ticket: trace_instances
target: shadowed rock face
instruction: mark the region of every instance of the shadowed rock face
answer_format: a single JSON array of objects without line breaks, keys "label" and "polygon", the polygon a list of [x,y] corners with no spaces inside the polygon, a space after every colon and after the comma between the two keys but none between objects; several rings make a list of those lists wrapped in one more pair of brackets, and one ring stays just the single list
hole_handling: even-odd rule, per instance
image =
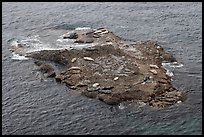
[{"label": "shadowed rock face", "polygon": [[[166,74],[166,70],[161,65],[162,61],[170,61],[168,62],[176,61],[174,57],[168,53],[161,47],[157,43],[149,41],[141,43],[123,40],[105,28],[98,28],[100,29],[88,31],[84,30],[64,35],[64,39],[75,39],[74,43],[91,43],[95,44],[91,47],[81,49],[61,50],[47,50],[29,53],[26,57],[31,57],[37,60],[36,63],[45,74],[45,69],[53,77],[55,77],[56,81],[64,83],[72,90],[80,93],[85,96],[98,99],[110,105],[116,105],[123,101],[134,100],[142,101],[154,107],[161,108],[169,106],[181,101],[184,101],[185,95],[172,86],[170,77]],[[49,64],[48,61],[63,65],[63,71],[58,70],[58,74]]]}]

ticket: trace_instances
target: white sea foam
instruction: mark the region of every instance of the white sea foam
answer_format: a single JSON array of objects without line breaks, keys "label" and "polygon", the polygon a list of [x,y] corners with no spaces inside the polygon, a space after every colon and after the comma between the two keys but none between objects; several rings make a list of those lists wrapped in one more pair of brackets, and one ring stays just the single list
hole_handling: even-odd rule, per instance
[{"label": "white sea foam", "polygon": [[143,107],[147,104],[146,103],[139,101],[138,103],[139,107]]},{"label": "white sea foam", "polygon": [[118,108],[122,110],[123,109],[125,108],[124,104],[122,103],[121,102],[118,106]]},{"label": "white sea foam", "polygon": [[72,39],[63,39],[61,36],[60,38],[56,40],[56,46],[61,49],[71,49],[69,48],[74,49],[80,49],[87,48],[95,46],[95,44],[93,43],[87,43],[83,44],[79,43],[74,43],[74,40]]},{"label": "white sea foam", "polygon": [[21,43],[29,44],[30,43],[35,43],[42,44],[42,41],[41,43],[39,35],[33,35],[35,36],[31,36],[26,39],[22,40],[21,39]]},{"label": "white sea foam", "polygon": [[11,46],[13,47],[17,47],[18,43],[18,42],[19,41],[15,40],[11,42]]},{"label": "white sea foam", "polygon": [[[14,50],[13,59],[20,58],[24,59],[23,58],[23,56],[20,56],[19,58],[19,51],[22,55],[26,55],[25,54],[37,51],[48,50],[59,50],[65,48],[65,47],[52,46],[51,44],[42,42],[43,41],[40,41],[38,36],[32,36],[34,37],[29,37],[26,39],[13,41],[11,44],[11,46],[15,48],[17,50]],[[19,44],[23,45],[20,47],[17,45]]]},{"label": "white sea foam", "polygon": [[[80,49],[87,48],[95,46],[95,44],[93,43],[87,43],[83,44],[79,43],[74,43],[74,40],[72,39],[63,39],[63,37],[61,36],[58,38],[54,44],[46,43],[41,41],[39,36],[37,35],[35,35],[22,40],[16,40],[11,42],[11,46],[14,47],[14,52],[12,58],[12,59],[17,60],[26,60],[25,56],[22,56],[22,55],[27,55],[25,54],[37,51],[50,50],[56,50],[69,49],[67,50],[74,49]],[[21,44],[21,46],[18,46],[18,44]],[[19,53],[21,53],[21,55],[20,57]]]},{"label": "white sea foam", "polygon": [[176,62],[164,62],[163,61],[162,66],[166,67],[170,67],[175,68],[183,67],[183,64]]},{"label": "white sea foam", "polygon": [[[36,51],[46,50],[50,50],[53,48],[48,44],[44,43],[41,41],[40,40],[38,35],[36,35],[31,37],[25,38],[27,39],[13,41],[11,44],[11,46],[15,47],[24,54]],[[18,47],[18,44],[21,44],[22,46],[23,47]]]},{"label": "white sea foam", "polygon": [[176,62],[163,62],[162,65],[162,67],[166,69],[166,71],[167,69],[166,74],[171,77],[174,76],[173,71],[174,67],[175,68],[183,67],[183,64]]},{"label": "white sea foam", "polygon": [[166,74],[167,75],[171,77],[174,76],[173,72],[171,72],[171,71],[167,69]]},{"label": "white sea foam", "polygon": [[90,30],[92,28],[88,27],[78,27],[74,29],[77,31],[86,30]]},{"label": "white sea foam", "polygon": [[12,53],[12,55],[11,59],[14,60],[28,60],[30,58],[26,58],[25,56],[22,56],[18,54]]}]

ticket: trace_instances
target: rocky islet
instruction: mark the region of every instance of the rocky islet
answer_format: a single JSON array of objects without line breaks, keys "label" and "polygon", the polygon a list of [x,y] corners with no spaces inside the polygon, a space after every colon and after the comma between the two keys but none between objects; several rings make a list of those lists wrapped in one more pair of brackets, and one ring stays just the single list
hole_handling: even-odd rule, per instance
[{"label": "rocky islet", "polygon": [[[117,36],[112,32],[105,28],[99,28],[94,30],[85,30],[77,31],[63,35],[63,39],[72,39],[76,43],[81,44],[92,43],[93,47],[87,47],[80,49],[75,48],[71,49],[55,50],[47,50],[31,52],[26,54],[26,57],[35,58],[35,63],[47,77],[54,77],[57,82],[65,83],[72,90],[88,97],[98,99],[110,105],[116,105],[124,101],[136,100],[144,102],[153,107],[160,108],[167,107],[179,102],[185,101],[185,94],[174,87],[171,83],[171,77],[166,74],[166,70],[162,66],[162,61],[175,62],[176,60],[172,55],[164,51],[164,49],[155,42],[150,41],[142,42],[137,42],[125,40]],[[54,62],[55,64],[59,64],[63,66],[63,70],[55,70],[49,62]],[[11,51],[15,52],[15,48]]]}]

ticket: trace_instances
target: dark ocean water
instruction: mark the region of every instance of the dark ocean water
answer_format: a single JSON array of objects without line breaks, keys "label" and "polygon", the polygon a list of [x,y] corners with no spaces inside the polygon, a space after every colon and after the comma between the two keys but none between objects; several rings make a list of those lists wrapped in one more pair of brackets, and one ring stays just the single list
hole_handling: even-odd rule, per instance
[{"label": "dark ocean water", "polygon": [[[88,2],[84,3],[79,3],[75,2],[69,3],[38,3],[34,2],[30,3],[13,2],[11,3],[3,3],[2,8],[2,134],[63,134],[94,134],[98,135],[109,134],[131,134],[135,135],[162,134],[169,135],[182,134],[192,134],[190,135],[202,134],[202,3],[121,3],[105,3],[101,2],[93,3]],[[16,40],[23,40],[37,35],[43,43],[51,46],[55,46],[58,37],[69,30],[72,30],[79,27],[89,27],[93,28],[104,27],[108,28],[121,37],[138,41],[143,41],[150,40],[157,41],[166,50],[174,55],[180,63],[185,66],[173,69],[174,76],[172,79],[176,88],[187,92],[187,101],[162,110],[155,110],[147,106],[144,106],[133,103],[124,104],[124,108],[116,106],[112,107],[98,100],[87,98],[71,91],[63,84],[56,83],[54,79],[44,79],[34,65],[32,60],[12,60],[12,55],[8,49],[11,45],[11,41]]]}]

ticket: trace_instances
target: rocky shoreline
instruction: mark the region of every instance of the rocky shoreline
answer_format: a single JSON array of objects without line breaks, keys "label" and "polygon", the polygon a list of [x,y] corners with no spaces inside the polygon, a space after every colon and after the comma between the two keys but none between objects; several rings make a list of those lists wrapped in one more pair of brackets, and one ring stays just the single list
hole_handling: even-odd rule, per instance
[{"label": "rocky shoreline", "polygon": [[[164,51],[164,49],[155,42],[148,41],[139,43],[137,42],[125,40],[117,36],[112,32],[105,28],[99,28],[95,30],[84,30],[68,33],[63,36],[64,39],[72,39],[74,43],[83,44],[93,44],[93,46],[82,48],[75,48],[59,50],[46,50],[29,53],[25,57],[35,58],[35,63],[46,76],[55,78],[57,82],[65,83],[72,90],[79,93],[84,96],[98,99],[110,105],[116,105],[124,101],[136,100],[144,102],[153,107],[162,108],[170,106],[176,103],[183,102],[185,99],[185,94],[174,87],[171,83],[171,77],[166,74],[166,70],[162,66],[162,61],[175,62],[176,60],[172,55]],[[60,69],[55,66],[60,64]]]}]

